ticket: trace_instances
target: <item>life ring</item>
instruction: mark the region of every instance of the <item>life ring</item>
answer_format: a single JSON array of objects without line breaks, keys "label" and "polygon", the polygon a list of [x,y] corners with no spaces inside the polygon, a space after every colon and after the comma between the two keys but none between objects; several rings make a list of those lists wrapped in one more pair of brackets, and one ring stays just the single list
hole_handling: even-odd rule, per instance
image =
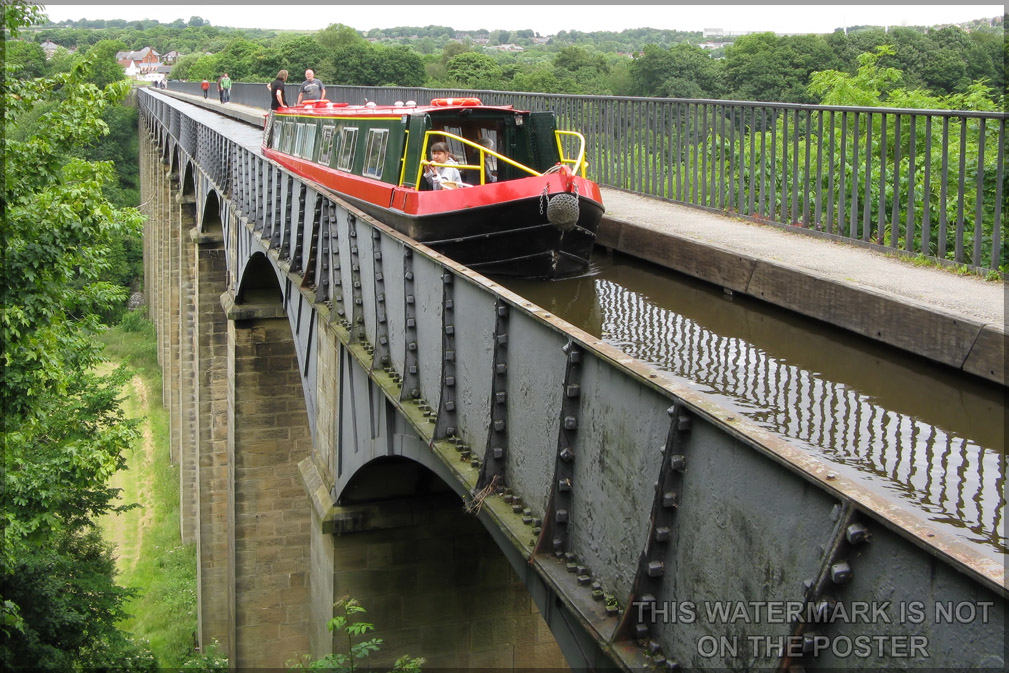
[{"label": "life ring", "polygon": [[437,98],[431,100],[431,106],[478,106],[483,104],[479,98],[471,97],[465,98]]}]

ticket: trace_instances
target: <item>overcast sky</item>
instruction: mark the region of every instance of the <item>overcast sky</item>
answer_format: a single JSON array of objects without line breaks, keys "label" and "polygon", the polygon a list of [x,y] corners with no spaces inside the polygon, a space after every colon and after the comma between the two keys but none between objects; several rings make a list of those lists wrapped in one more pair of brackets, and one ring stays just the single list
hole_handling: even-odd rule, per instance
[{"label": "overcast sky", "polygon": [[781,33],[810,32],[825,33],[846,25],[935,25],[1003,15],[1003,4],[974,5],[878,4],[869,3],[840,5],[794,4],[767,5],[725,4],[690,5],[662,3],[637,5],[541,4],[525,1],[500,6],[475,2],[430,5],[422,3],[403,5],[379,2],[369,5],[304,4],[294,5],[260,4],[166,5],[139,4],[91,5],[76,3],[45,3],[48,16],[54,21],[69,19],[156,19],[165,23],[198,15],[215,26],[313,30],[338,22],[362,31],[389,27],[439,25],[464,30],[480,29],[531,29],[545,36],[564,30],[596,31],[648,27],[685,30],[722,29],[729,32],[770,31]]}]

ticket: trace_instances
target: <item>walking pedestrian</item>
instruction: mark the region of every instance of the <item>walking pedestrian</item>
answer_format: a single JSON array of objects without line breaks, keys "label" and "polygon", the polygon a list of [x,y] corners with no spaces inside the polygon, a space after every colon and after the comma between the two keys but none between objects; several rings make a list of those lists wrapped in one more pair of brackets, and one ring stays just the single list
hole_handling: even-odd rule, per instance
[{"label": "walking pedestrian", "polygon": [[209,91],[210,85],[209,81],[207,79],[203,79],[201,83],[201,88],[203,92],[204,98],[207,99]]},{"label": "walking pedestrian", "polygon": [[227,72],[225,72],[222,77],[219,84],[221,91],[221,103],[227,103],[230,101],[230,95],[232,84],[232,82]]}]

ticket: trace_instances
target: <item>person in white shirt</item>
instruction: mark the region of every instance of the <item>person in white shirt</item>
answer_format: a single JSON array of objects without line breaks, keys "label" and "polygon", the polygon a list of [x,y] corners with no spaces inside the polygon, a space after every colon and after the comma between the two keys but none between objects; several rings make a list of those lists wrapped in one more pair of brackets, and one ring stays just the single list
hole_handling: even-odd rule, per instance
[{"label": "person in white shirt", "polygon": [[425,177],[431,185],[434,190],[459,188],[463,184],[459,170],[452,165],[458,163],[452,156],[446,143],[442,142],[436,142],[431,147],[431,161],[437,164],[447,164],[443,166],[429,165],[425,167]]}]

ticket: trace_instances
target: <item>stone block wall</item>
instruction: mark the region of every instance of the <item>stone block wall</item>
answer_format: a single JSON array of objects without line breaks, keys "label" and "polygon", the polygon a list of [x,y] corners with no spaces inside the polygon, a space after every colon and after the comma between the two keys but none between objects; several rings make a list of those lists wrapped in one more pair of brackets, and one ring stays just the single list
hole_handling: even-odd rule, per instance
[{"label": "stone block wall", "polygon": [[197,321],[195,292],[196,278],[196,247],[192,233],[196,228],[195,198],[190,198],[191,203],[182,204],[180,210],[178,321],[178,379],[174,383],[174,398],[177,402],[179,420],[177,437],[178,445],[180,485],[180,528],[182,541],[187,544],[195,541],[195,531],[198,501],[196,484],[198,464],[196,402],[197,385],[195,380],[197,359],[196,346]]},{"label": "stone block wall", "polygon": [[238,666],[283,667],[287,660],[309,650],[309,608],[308,584],[310,512],[296,464],[311,453],[311,440],[290,325],[285,317],[259,320],[228,321],[229,390],[231,417],[229,424],[229,458],[233,464],[235,608],[235,641],[232,661]]},{"label": "stone block wall", "polygon": [[225,288],[225,256],[220,230],[214,234],[198,237],[195,252],[195,278],[194,291],[197,313],[194,340],[195,350],[197,462],[195,489],[198,612],[199,616],[198,631],[201,647],[217,641],[225,652],[231,647],[234,624],[233,557],[229,545],[229,513],[233,507],[228,456],[227,334],[228,323],[219,299]]},{"label": "stone block wall", "polygon": [[451,492],[402,500],[351,506],[347,509],[373,508],[374,529],[334,536],[333,588],[335,597],[350,595],[360,600],[385,643],[383,651],[372,664],[391,665],[399,655],[425,656],[428,668],[489,669],[533,668],[566,669],[563,655],[521,581],[478,519],[464,512],[460,499]]}]

